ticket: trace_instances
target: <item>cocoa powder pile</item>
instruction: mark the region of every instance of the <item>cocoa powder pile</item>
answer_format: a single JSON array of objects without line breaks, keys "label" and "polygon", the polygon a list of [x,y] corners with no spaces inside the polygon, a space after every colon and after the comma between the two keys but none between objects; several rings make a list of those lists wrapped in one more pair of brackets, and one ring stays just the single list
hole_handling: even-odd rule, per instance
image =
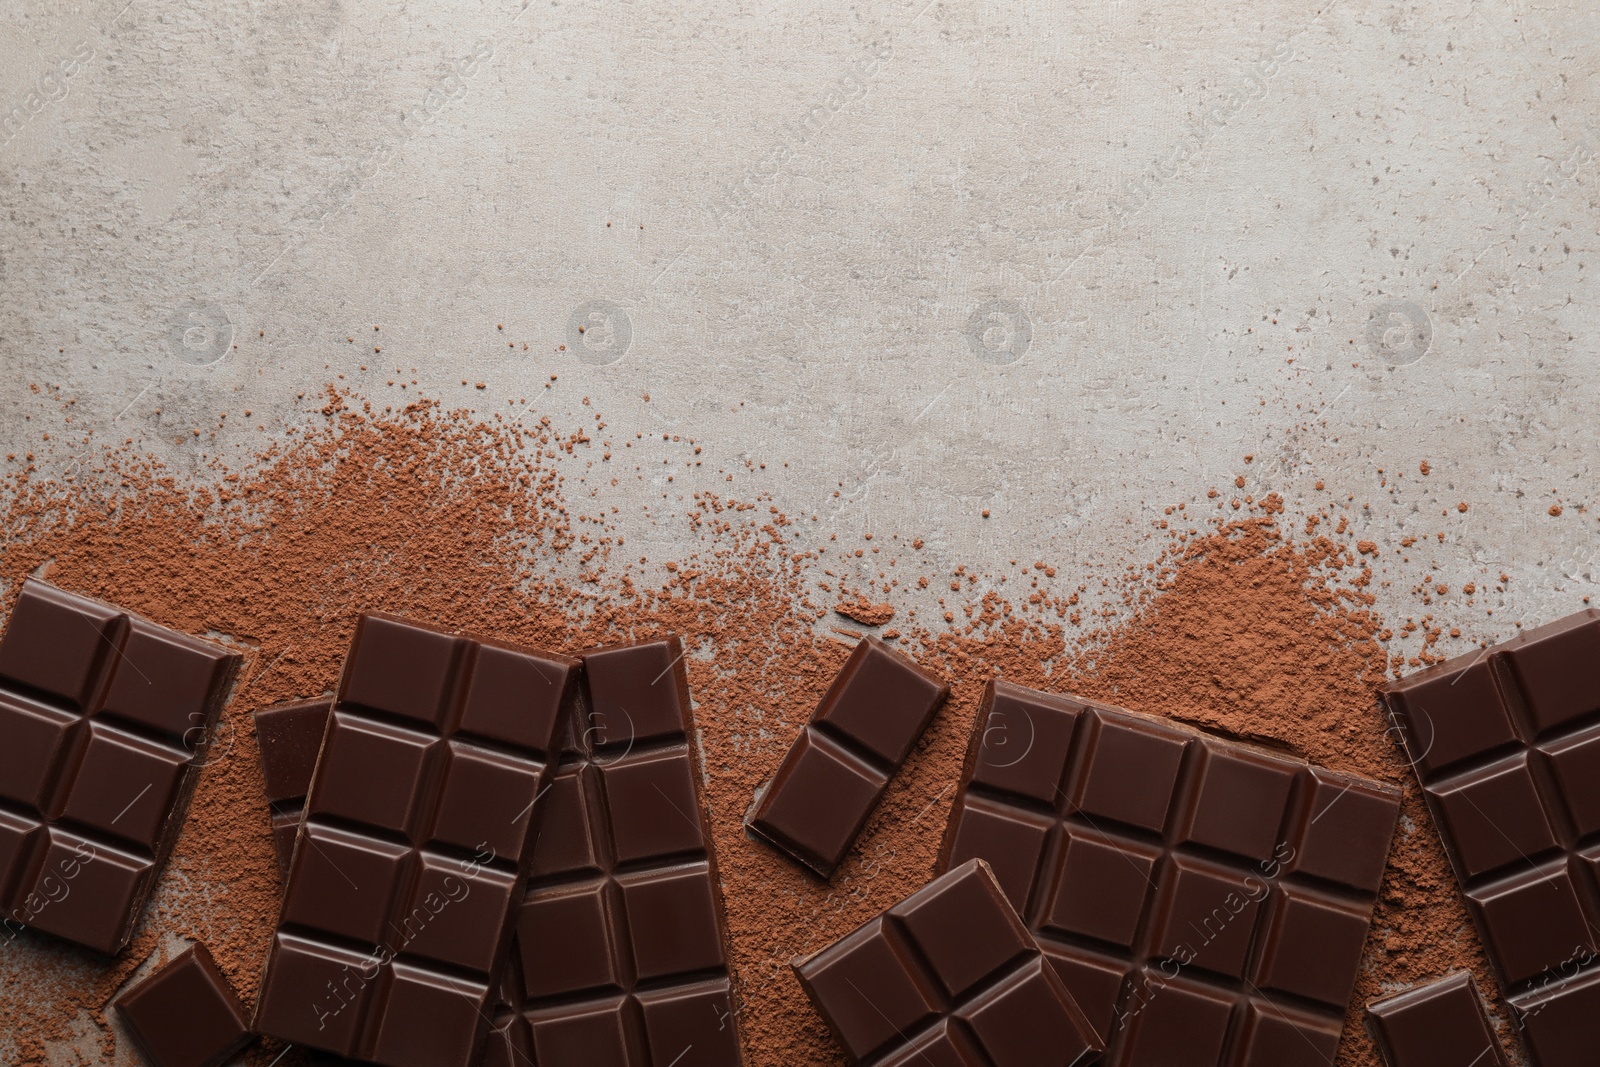
[{"label": "cocoa powder pile", "polygon": [[[562,651],[671,630],[685,639],[729,922],[748,1062],[757,1067],[843,1061],[791,975],[789,960],[825,945],[930,878],[984,682],[991,676],[1092,697],[1274,746],[1327,765],[1402,783],[1405,807],[1339,1063],[1374,1063],[1358,1007],[1386,988],[1467,965],[1493,989],[1441,848],[1373,696],[1390,665],[1362,554],[1311,522],[1299,538],[1282,526],[1282,503],[1270,496],[1184,530],[1161,528],[1148,561],[1107,582],[1121,602],[1084,625],[1077,595],[1052,592],[1036,575],[1072,572],[1071,560],[1041,561],[1015,602],[966,571],[939,573],[909,531],[887,549],[901,578],[950,589],[942,626],[901,611],[900,646],[953,683],[953,696],[899,775],[841,871],[825,886],[745,836],[740,823],[756,788],[771,774],[853,642],[853,626],[881,626],[895,616],[894,583],[817,602],[828,562],[769,499],[695,494],[688,513],[666,519],[685,551],[676,559],[641,558],[613,528],[606,487],[642,468],[626,464],[635,434],[607,431],[603,418],[559,431],[547,417],[485,418],[420,400],[388,408],[330,389],[298,429],[242,469],[213,460],[182,477],[124,445],[62,444],[95,456],[71,481],[43,479],[28,456],[4,493],[4,609],[29,573],[241,648],[247,659],[176,850],[132,948],[113,962],[28,934],[0,955],[0,1059],[32,1067],[88,1038],[109,1062],[115,1043],[103,1010],[132,972],[172,936],[204,940],[247,1001],[253,997],[280,894],[250,712],[270,704],[329,692],[358,612],[376,608]],[[248,1062],[268,1064],[281,1048],[263,1041]]]}]

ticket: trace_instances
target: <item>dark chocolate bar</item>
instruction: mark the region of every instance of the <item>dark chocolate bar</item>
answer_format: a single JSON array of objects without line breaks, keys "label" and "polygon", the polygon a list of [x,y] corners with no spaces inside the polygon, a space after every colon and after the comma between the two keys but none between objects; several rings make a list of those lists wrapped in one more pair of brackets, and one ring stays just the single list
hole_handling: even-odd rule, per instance
[{"label": "dark chocolate bar", "polygon": [[826,879],[837,869],[897,770],[948,695],[949,686],[868,634],[855,648],[745,822],[752,833]]},{"label": "dark chocolate bar", "polygon": [[263,709],[254,712],[254,719],[280,874],[286,881],[296,836],[332,705],[331,700],[324,698]]},{"label": "dark chocolate bar", "polygon": [[29,580],[21,588],[0,645],[0,925],[14,937],[18,926],[30,926],[109,954],[125,948],[183,821],[201,758],[241,659],[219,645],[165,628],[106,604],[61,590],[43,581]]},{"label": "dark chocolate bar", "polygon": [[681,643],[675,638],[601,649],[582,655],[588,710],[571,727],[569,741],[539,818],[532,876],[516,922],[516,957],[507,973],[508,994],[497,1011],[484,1064],[556,1067],[735,1067],[742,1062],[718,877],[700,785],[699,748],[692,734],[691,707]]},{"label": "dark chocolate bar", "polygon": [[253,1039],[241,1002],[204,945],[197,942],[118,999],[113,1005],[152,1067],[220,1067]]},{"label": "dark chocolate bar", "polygon": [[1535,1064],[1546,1067],[1593,1063],[1600,1043],[1600,741],[1600,611],[1591,609],[1520,635],[1503,644],[1423,670],[1384,687],[1384,695],[1504,994],[1518,1015]]},{"label": "dark chocolate bar", "polygon": [[1366,1009],[1368,1025],[1388,1067],[1507,1067],[1507,1060],[1491,1029],[1488,1018],[1468,973],[1454,974],[1419,987],[1370,1003]]},{"label": "dark chocolate bar", "polygon": [[971,860],[945,874],[832,945],[793,963],[798,979],[853,1064],[863,1067],[1074,1067],[1098,1060],[1100,1041],[981,860]]},{"label": "dark chocolate bar", "polygon": [[1329,770],[1143,715],[996,681],[986,690],[942,853],[945,868],[983,857],[1104,1042],[1108,1067],[1177,1067],[1190,1064],[1235,1067],[1321,1067],[1333,1063],[1398,812],[1399,792],[1394,786]]},{"label": "dark chocolate bar", "polygon": [[509,924],[531,860],[533,819],[553,761],[553,746],[575,697],[579,664],[564,657],[438,630],[373,612],[359,618],[319,756],[261,988],[255,1024],[261,1034],[388,1067],[448,1067],[473,1063],[488,1024],[488,1012],[509,939]]}]

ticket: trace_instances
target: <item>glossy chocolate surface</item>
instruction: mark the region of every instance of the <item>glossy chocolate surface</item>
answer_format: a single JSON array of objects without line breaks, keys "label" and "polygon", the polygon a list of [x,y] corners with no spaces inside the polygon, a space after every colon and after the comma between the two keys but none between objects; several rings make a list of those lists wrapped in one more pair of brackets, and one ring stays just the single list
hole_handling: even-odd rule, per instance
[{"label": "glossy chocolate surface", "polygon": [[1366,1007],[1368,1024],[1388,1067],[1507,1067],[1506,1058],[1492,1031],[1482,1003],[1468,974],[1457,973],[1405,992],[1373,1002]]},{"label": "glossy chocolate surface", "polygon": [[1518,1015],[1534,1062],[1542,1067],[1593,1063],[1600,1033],[1600,801],[1600,611],[1591,609],[1524,633],[1506,643],[1417,672],[1385,687],[1385,697],[1501,986]]},{"label": "glossy chocolate surface", "polygon": [[286,881],[296,836],[332,705],[330,699],[319,699],[261,709],[253,714],[280,873]]},{"label": "glossy chocolate surface", "polygon": [[504,960],[512,912],[531,862],[534,812],[549,776],[554,744],[576,698],[578,663],[564,657],[453,634],[377,613],[360,617],[323,740],[259,997],[255,1026],[261,1033],[309,1047],[392,1067],[449,1067],[473,1062],[487,1027],[493,989]]},{"label": "glossy chocolate surface", "polygon": [[31,579],[22,586],[0,644],[0,928],[8,939],[24,924],[110,954],[124,949],[181,826],[198,767],[237,669],[239,657],[216,644],[162,627],[103,603]]},{"label": "glossy chocolate surface", "polygon": [[516,948],[483,1062],[490,1067],[535,1064],[542,1067],[734,1067],[741,1061],[719,884],[701,795],[698,750],[691,731],[691,707],[681,644],[676,637],[594,651],[582,656],[588,707],[574,725],[539,818],[532,876],[516,921]]},{"label": "glossy chocolate surface", "polygon": [[826,879],[841,863],[893,776],[948,695],[949,686],[869,634],[858,643],[747,819],[746,826],[755,835]]},{"label": "glossy chocolate surface", "polygon": [[1333,1063],[1398,812],[1399,791],[1390,785],[1334,772],[1147,716],[995,681],[984,697],[944,846],[944,867],[984,858],[1107,1048],[1107,1067],[1177,1067],[1191,1064],[1236,1067],[1321,1067]]},{"label": "glossy chocolate surface", "polygon": [[837,942],[793,964],[799,980],[852,1063],[866,1067],[933,1065],[980,1067],[1068,1067],[1096,1062],[1101,1048],[1098,1039],[982,861],[972,860],[950,871]]},{"label": "glossy chocolate surface", "polygon": [[242,1004],[203,944],[196,943],[140,982],[113,1005],[153,1067],[220,1067],[252,1039]]}]

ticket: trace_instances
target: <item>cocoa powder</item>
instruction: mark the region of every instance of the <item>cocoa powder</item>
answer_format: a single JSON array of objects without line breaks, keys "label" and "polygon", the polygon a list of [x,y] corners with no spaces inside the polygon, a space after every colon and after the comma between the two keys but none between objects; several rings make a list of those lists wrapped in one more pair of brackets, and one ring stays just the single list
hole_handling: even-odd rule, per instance
[{"label": "cocoa powder", "polygon": [[[953,682],[953,696],[888,792],[841,871],[826,886],[743,835],[741,821],[755,789],[773,770],[852,644],[811,593],[825,584],[823,553],[802,547],[793,522],[767,499],[696,494],[674,533],[678,559],[639,558],[606,519],[605,486],[642,469],[625,461],[636,434],[607,432],[603,418],[559,431],[545,416],[483,418],[420,400],[387,407],[330,389],[295,431],[240,470],[214,459],[182,477],[127,445],[95,449],[92,475],[69,482],[43,479],[29,457],[5,493],[4,607],[28,573],[119,603],[169,625],[234,641],[248,658],[155,903],[128,954],[109,962],[29,934],[0,956],[0,1015],[11,1024],[0,1053],[32,1066],[88,1029],[109,1061],[113,1042],[103,1009],[130,973],[169,936],[203,939],[246,1000],[251,1001],[280,895],[250,715],[255,708],[330,690],[356,614],[374,607],[563,651],[669,629],[684,635],[727,907],[748,1060],[754,1067],[843,1062],[791,975],[789,959],[823,945],[924,883],[932,872],[982,687],[989,676],[1089,696],[1286,749],[1312,760],[1402,783],[1406,802],[1339,1064],[1373,1063],[1358,1006],[1388,986],[1468,965],[1492,989],[1440,846],[1373,697],[1390,664],[1363,554],[1310,523],[1299,538],[1283,526],[1278,498],[1232,502],[1225,518],[1158,532],[1149,561],[1105,582],[1119,601],[1084,625],[1078,596],[1039,585],[1037,575],[1072,570],[1069,560],[1039,561],[1026,592],[1008,599],[966,569],[938,574],[912,531],[891,543],[900,575],[951,589],[942,626],[903,609],[902,648]],[[897,581],[838,602],[861,622],[889,621]],[[269,1041],[250,1055],[263,1065],[279,1052]]]}]

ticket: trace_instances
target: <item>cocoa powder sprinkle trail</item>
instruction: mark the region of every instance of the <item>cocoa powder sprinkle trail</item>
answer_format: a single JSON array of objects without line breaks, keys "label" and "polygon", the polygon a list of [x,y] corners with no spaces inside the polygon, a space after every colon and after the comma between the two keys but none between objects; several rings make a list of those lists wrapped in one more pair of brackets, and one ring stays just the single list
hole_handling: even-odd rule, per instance
[{"label": "cocoa powder sprinkle trail", "polygon": [[[28,932],[0,951],[0,1061],[35,1067],[87,1040],[110,1062],[114,1043],[104,1009],[129,976],[173,935],[204,940],[247,1001],[253,998],[280,894],[250,712],[270,704],[329,692],[358,612],[377,608],[563,651],[670,630],[684,635],[733,946],[747,1056],[753,1067],[843,1063],[792,977],[789,959],[822,946],[930,878],[984,681],[997,674],[1026,685],[1081,694],[1289,750],[1312,760],[1402,783],[1405,805],[1338,1064],[1374,1063],[1358,1007],[1387,988],[1466,966],[1491,990],[1484,959],[1417,791],[1388,735],[1373,693],[1389,669],[1388,629],[1373,610],[1367,557],[1310,521],[1299,539],[1280,524],[1282,505],[1273,495],[1185,531],[1161,529],[1153,559],[1110,581],[1121,602],[1085,621],[1077,596],[1019,587],[1016,603],[966,573],[921,575],[950,587],[944,626],[904,613],[899,646],[953,683],[953,696],[891,787],[841,872],[825,886],[745,837],[740,823],[754,791],[772,772],[850,647],[829,635],[835,609],[872,626],[889,621],[895,608],[859,594],[823,607],[821,553],[798,545],[791,520],[768,501],[697,494],[677,539],[694,550],[676,561],[639,561],[604,518],[573,513],[567,475],[611,462],[631,433],[597,442],[605,423],[561,430],[548,418],[488,419],[420,400],[394,410],[330,388],[287,437],[241,469],[216,460],[182,476],[126,444],[90,447],[71,483],[46,480],[29,456],[5,483],[0,578],[7,613],[22,578],[35,573],[181,628],[232,642],[248,656],[181,837],[132,948],[112,962]],[[246,1060],[264,1067],[283,1050],[265,1041]],[[1051,560],[1048,573],[1073,574],[1072,560]],[[646,562],[665,564],[665,579],[647,579]],[[913,554],[901,567],[929,566]]]}]

